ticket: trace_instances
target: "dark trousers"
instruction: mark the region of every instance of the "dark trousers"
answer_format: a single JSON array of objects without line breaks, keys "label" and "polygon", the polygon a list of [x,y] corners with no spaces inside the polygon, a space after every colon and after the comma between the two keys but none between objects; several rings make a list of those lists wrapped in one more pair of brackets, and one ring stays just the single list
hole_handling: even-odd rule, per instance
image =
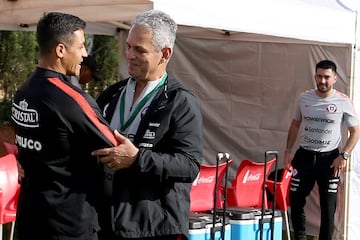
[{"label": "dark trousers", "polygon": [[141,240],[139,239],[144,240],[180,240],[185,239],[180,235],[170,235],[166,236],[155,237],[143,238],[132,238],[134,239],[128,238],[113,238],[113,240]]},{"label": "dark trousers", "polygon": [[111,199],[105,197],[103,200],[102,204],[99,206],[98,210],[99,220],[101,228],[101,229],[98,235],[99,235],[99,240],[153,240],[187,240],[186,236],[178,235],[170,235],[153,237],[129,238],[123,238],[116,236],[115,235],[112,228],[111,215],[111,211],[110,206],[112,205],[111,200]]},{"label": "dark trousers", "polygon": [[302,148],[297,150],[292,163],[294,170],[291,180],[290,193],[291,219],[294,231],[295,237],[298,240],[306,240],[306,228],[305,230],[306,219],[304,211],[304,207],[306,202],[306,198],[313,189],[315,182],[318,184],[321,214],[321,222],[319,236],[319,240],[331,240],[334,227],[334,216],[336,208],[338,184],[339,182],[339,177],[334,175],[334,169],[330,167],[336,157],[338,157],[339,153],[338,149],[328,152],[317,152],[306,150]]}]

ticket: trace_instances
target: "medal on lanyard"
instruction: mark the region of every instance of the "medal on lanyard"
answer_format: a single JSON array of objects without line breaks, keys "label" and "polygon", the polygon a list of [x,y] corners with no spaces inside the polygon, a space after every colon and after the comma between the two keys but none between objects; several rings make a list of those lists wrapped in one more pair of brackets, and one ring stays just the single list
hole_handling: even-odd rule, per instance
[{"label": "medal on lanyard", "polygon": [[145,105],[150,98],[154,95],[159,88],[163,86],[167,77],[167,73],[166,72],[160,81],[153,90],[146,95],[139,103],[126,122],[124,122],[125,103],[126,87],[121,97],[120,102],[120,121],[121,125],[120,130],[122,132],[126,130],[131,124],[134,120],[140,111]]}]

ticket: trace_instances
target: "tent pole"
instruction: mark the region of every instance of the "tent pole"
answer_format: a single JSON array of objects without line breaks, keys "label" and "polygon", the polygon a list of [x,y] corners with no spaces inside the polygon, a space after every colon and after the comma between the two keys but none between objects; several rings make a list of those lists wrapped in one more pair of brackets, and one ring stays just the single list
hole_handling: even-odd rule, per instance
[{"label": "tent pole", "polygon": [[[350,158],[351,161],[347,161],[346,166],[347,171],[345,173],[345,181],[344,188],[345,186],[344,213],[343,237],[342,239],[348,239],[349,233],[349,225],[350,203],[351,180],[352,168],[352,164],[353,158]],[[355,78],[357,69],[356,70],[357,64],[357,31],[358,15],[357,11],[354,11],[355,15],[355,38],[354,42],[352,46],[351,63],[350,75],[349,84],[349,96],[352,101],[354,101],[355,89],[356,89],[358,84]]]}]

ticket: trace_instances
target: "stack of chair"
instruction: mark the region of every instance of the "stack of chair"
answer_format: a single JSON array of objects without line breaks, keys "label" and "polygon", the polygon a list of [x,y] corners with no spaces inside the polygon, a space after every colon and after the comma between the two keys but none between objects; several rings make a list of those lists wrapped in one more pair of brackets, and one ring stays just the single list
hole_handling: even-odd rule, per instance
[{"label": "stack of chair", "polygon": [[1,157],[0,158],[0,240],[4,239],[3,238],[3,225],[8,223],[11,225],[10,236],[9,240],[13,240],[14,236],[14,228],[16,216],[16,212],[19,192],[20,190],[20,185],[18,179],[18,173],[17,156],[18,150],[16,145],[6,142],[2,142],[7,154]]},{"label": "stack of chair", "polygon": [[[249,207],[260,208],[264,205],[267,209],[267,201],[265,201],[266,197],[264,191],[264,176],[266,179],[270,172],[276,161],[275,158],[266,162],[266,164],[252,161],[247,159],[242,160],[236,174],[235,178],[231,182],[231,186],[227,190],[227,206],[232,207]],[[264,174],[264,169],[266,166],[266,171]]]},{"label": "stack of chair", "polygon": [[[223,204],[223,198],[221,189],[219,188],[216,189],[216,178],[218,179],[218,183],[222,183],[226,172],[227,166],[227,162],[218,164],[218,171],[216,165],[200,164],[200,171],[198,176],[193,183],[190,194],[190,212],[209,212],[213,210],[214,206],[214,195],[216,198],[216,207],[222,208]],[[228,165],[232,164],[232,160],[229,160]],[[216,177],[216,171],[218,176]]]},{"label": "stack of chair", "polygon": [[[290,240],[290,231],[288,213],[288,208],[290,204],[289,195],[289,191],[291,179],[292,171],[293,170],[291,165],[289,164],[287,167],[281,170],[282,171],[279,179],[280,180],[275,182],[270,175],[266,181],[267,190],[269,191],[268,204],[269,207],[274,207],[271,205],[275,204],[275,209],[280,209],[283,213],[284,218],[285,220],[285,224],[287,236],[287,239]],[[276,183],[276,195],[275,199],[276,203],[273,202],[273,198],[274,194],[275,185]]]}]

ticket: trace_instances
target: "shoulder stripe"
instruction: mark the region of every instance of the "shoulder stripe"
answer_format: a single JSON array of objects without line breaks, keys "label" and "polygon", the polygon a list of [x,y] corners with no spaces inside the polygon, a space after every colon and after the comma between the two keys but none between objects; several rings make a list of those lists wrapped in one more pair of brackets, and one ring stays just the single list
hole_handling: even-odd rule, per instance
[{"label": "shoulder stripe", "polygon": [[340,96],[349,100],[350,102],[350,100],[349,96],[344,93],[343,93],[339,91],[335,90],[335,93]]},{"label": "shoulder stripe", "polygon": [[94,110],[90,105],[86,99],[80,94],[57,78],[48,78],[49,81],[60,89],[69,96],[74,99],[74,100],[80,107],[89,118],[92,122],[111,143],[115,146],[118,146],[117,141],[114,135],[107,126],[102,123],[98,118]]},{"label": "shoulder stripe", "polygon": [[348,95],[342,92],[335,90],[336,95],[346,100],[351,106],[356,118],[358,119],[358,115],[355,107],[354,104],[353,100],[351,99],[350,98]]}]

